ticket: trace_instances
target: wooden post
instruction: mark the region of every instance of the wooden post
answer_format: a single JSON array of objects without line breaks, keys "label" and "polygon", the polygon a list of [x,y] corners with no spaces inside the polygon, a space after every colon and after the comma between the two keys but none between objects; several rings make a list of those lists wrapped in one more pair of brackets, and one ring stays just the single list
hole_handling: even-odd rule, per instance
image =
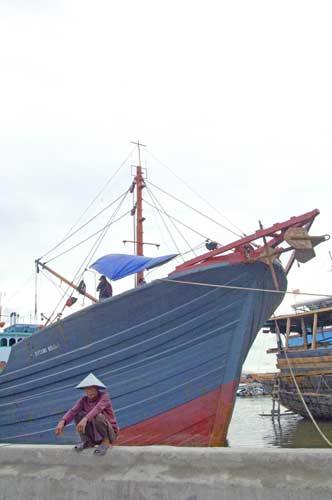
[{"label": "wooden post", "polygon": [[285,349],[288,349],[288,344],[290,332],[291,322],[291,320],[288,316],[286,326],[286,334]]},{"label": "wooden post", "polygon": [[[141,163],[141,156],[140,147],[144,145],[137,141],[132,143],[137,145],[138,151],[138,164],[136,167],[136,174],[135,178],[137,199],[136,200],[137,204],[136,211],[136,252],[135,252],[137,256],[143,256],[143,224],[144,220],[143,213],[143,204],[142,191],[145,185],[143,175]],[[136,275],[136,286],[144,283],[144,271],[139,271]]]},{"label": "wooden post", "polygon": [[[264,249],[265,247],[266,256],[268,264],[270,268],[271,273],[274,285],[276,290],[280,290],[279,284],[275,270],[273,266],[273,261],[271,257],[271,250],[267,242],[265,235],[263,235]],[[263,230],[263,226],[261,222],[262,221],[259,221],[259,225],[261,230]]]},{"label": "wooden post", "polygon": [[316,349],[316,342],[317,324],[318,316],[316,312],[314,315],[313,322],[312,339],[312,349]]},{"label": "wooden post", "polygon": [[304,319],[302,316],[301,320],[302,334],[304,342],[304,346],[306,350],[308,347],[307,333]]},{"label": "wooden post", "polygon": [[282,343],[280,330],[279,325],[277,320],[275,320],[276,331],[277,339],[277,343],[278,351],[279,353],[283,351],[284,348],[283,347]]},{"label": "wooden post", "polygon": [[[79,291],[79,290],[78,286],[61,275],[53,270],[45,264],[37,260],[36,259],[36,264],[40,266],[65,283],[74,289],[74,290]],[[80,292],[81,294],[85,296],[93,302],[98,302],[98,300],[93,296],[87,292],[86,291],[84,292]]]}]

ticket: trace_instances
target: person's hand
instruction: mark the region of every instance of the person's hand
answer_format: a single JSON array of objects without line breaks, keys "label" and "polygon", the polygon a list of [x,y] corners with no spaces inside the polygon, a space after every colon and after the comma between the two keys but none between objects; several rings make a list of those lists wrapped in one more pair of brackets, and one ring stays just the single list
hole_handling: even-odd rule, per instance
[{"label": "person's hand", "polygon": [[62,434],[65,424],[66,423],[62,420],[60,420],[55,429],[55,432],[56,436],[60,436]]},{"label": "person's hand", "polygon": [[77,432],[82,433],[84,433],[87,422],[87,418],[85,417],[77,424],[76,428]]}]

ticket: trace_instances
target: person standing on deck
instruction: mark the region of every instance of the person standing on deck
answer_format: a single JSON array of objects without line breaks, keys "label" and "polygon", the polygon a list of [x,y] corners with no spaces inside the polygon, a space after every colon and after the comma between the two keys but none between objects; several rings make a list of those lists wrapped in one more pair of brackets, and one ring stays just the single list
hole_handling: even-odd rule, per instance
[{"label": "person standing on deck", "polygon": [[99,280],[100,282],[97,287],[97,291],[99,291],[99,301],[103,301],[110,297],[112,297],[113,292],[112,287],[113,286],[109,283],[104,275],[102,275]]},{"label": "person standing on deck", "polygon": [[114,443],[117,437],[119,429],[109,396],[106,392],[102,392],[107,387],[93,374],[91,373],[81,381],[75,388],[82,389],[87,393],[64,415],[55,428],[55,432],[56,436],[60,436],[63,431],[65,426],[75,419],[77,433],[78,432],[82,441],[73,448],[78,452],[88,448],[92,448],[97,445],[99,445],[94,452],[97,455],[104,455],[109,447]]}]

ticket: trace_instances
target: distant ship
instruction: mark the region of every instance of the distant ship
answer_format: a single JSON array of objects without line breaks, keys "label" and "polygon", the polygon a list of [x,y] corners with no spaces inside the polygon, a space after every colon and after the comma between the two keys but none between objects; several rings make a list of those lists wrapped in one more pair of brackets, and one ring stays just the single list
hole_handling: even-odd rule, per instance
[{"label": "distant ship", "polygon": [[[308,231],[319,211],[315,210],[265,229],[261,226],[256,232],[221,246],[209,241],[205,252],[178,265],[167,277],[144,283],[144,270],[169,261],[175,254],[150,259],[143,256],[143,234],[142,191],[146,186],[139,155],[135,178],[128,191],[137,195],[132,210],[136,220],[136,256],[112,254],[101,257],[92,267],[113,280],[137,272],[137,287],[98,303],[81,284],[70,283],[38,259],[37,266],[60,278],[96,303],[54,322],[13,347],[6,368],[0,378],[0,441],[15,443],[70,443],[76,439],[74,425],[69,426],[61,440],[55,440],[54,428],[59,419],[79,397],[75,385],[90,372],[95,373],[109,388],[120,429],[119,445],[146,445],[159,444],[183,446],[219,446],[225,444],[243,363],[258,331],[282,301],[287,285],[286,275],[295,259],[304,262],[314,256],[313,247],[326,239],[310,237]],[[285,269],[280,262],[281,254],[290,257]]]},{"label": "distant ship", "polygon": [[[279,371],[274,377],[270,376],[270,382],[264,382],[268,385],[274,384],[275,396],[279,398],[281,404],[298,415],[308,418],[308,411],[303,403],[302,398],[314,418],[324,420],[332,420],[332,299],[327,297],[295,304],[296,313],[276,317],[266,322],[272,332],[278,336],[278,348],[269,350],[269,352],[276,352]],[[297,383],[298,389],[294,381],[294,377]]]},{"label": "distant ship", "polygon": [[12,347],[17,343],[21,342],[25,338],[29,337],[33,333],[37,331],[41,327],[37,324],[25,323],[19,323],[19,315],[13,311],[10,315],[10,325],[5,328],[4,327],[6,323],[2,320],[0,323],[0,372],[3,371],[7,363]]}]

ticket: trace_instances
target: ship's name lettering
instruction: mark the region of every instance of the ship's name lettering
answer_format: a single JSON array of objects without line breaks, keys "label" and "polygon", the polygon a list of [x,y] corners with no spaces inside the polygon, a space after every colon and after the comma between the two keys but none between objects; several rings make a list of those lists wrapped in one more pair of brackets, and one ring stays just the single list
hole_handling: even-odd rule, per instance
[{"label": "ship's name lettering", "polygon": [[53,344],[38,350],[34,352],[35,357],[37,357],[41,355],[48,353],[46,352],[51,352],[59,348],[59,345],[57,344]]}]

